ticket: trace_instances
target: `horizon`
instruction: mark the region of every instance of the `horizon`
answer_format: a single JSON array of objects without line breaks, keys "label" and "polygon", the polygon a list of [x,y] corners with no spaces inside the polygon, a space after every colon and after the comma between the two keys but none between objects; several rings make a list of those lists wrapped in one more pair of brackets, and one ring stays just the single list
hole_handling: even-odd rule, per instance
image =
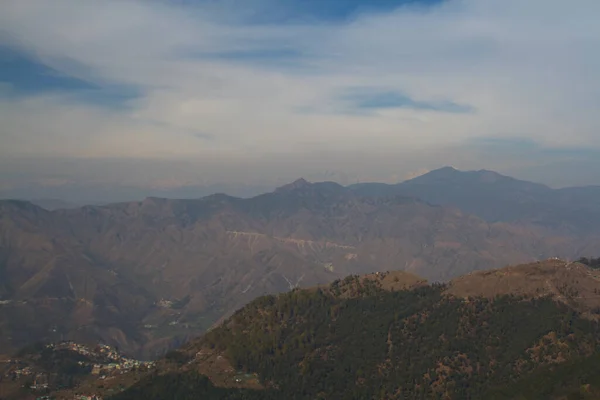
[{"label": "horizon", "polygon": [[[344,187],[350,187],[361,184],[381,184],[392,185],[401,184],[422,176],[439,171],[449,169],[462,174],[473,173],[490,172],[508,178],[532,184],[542,184],[538,182],[529,181],[506,175],[488,169],[472,170],[460,170],[450,166],[443,166],[430,171],[427,171],[399,182],[392,183],[371,181],[348,183],[343,183],[333,180],[310,180],[302,177],[274,186],[232,185],[225,185],[219,184],[203,186],[191,186],[183,188],[158,189],[150,190],[132,187],[124,187],[125,194],[117,192],[115,197],[108,196],[104,198],[91,197],[92,195],[77,198],[27,195],[5,196],[0,192],[0,200],[10,200],[25,201],[34,203],[39,202],[62,203],[66,207],[79,207],[85,205],[95,205],[99,206],[115,203],[139,201],[150,198],[178,200],[186,200],[199,199],[217,194],[223,194],[238,198],[250,198],[274,192],[283,187],[300,181],[310,185],[321,183],[334,183]],[[599,185],[553,187],[545,185],[552,190],[587,187],[600,187]],[[80,191],[86,187],[72,187],[72,191]]]}]

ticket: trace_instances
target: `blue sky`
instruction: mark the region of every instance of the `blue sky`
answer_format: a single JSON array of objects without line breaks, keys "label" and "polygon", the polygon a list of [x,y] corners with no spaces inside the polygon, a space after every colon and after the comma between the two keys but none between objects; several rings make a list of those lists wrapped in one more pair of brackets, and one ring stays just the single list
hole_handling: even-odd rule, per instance
[{"label": "blue sky", "polygon": [[[255,9],[251,10],[249,20],[254,23],[281,24],[279,23],[333,22],[342,23],[368,13],[384,13],[392,11],[402,6],[406,6],[426,8],[441,3],[443,0],[338,0],[283,0],[276,2],[271,1],[256,3]],[[229,2],[241,5],[241,2]]]},{"label": "blue sky", "polygon": [[33,55],[21,53],[15,48],[3,45],[0,49],[0,81],[11,86],[15,93],[20,94],[29,94],[38,92],[55,90],[64,91],[90,90],[96,88],[89,83],[61,73],[47,66],[39,60],[36,60]]},{"label": "blue sky", "polygon": [[[100,0],[7,0],[0,3],[0,159],[0,190],[23,185],[57,186],[85,181],[105,185],[139,185],[143,188],[218,183],[276,184],[302,176],[349,181],[364,180],[396,181],[448,163],[463,169],[493,169],[555,185],[600,183],[600,115],[600,55],[599,1],[577,0],[576,5],[556,0],[448,0],[442,1],[342,0]],[[63,168],[66,159],[78,168]]]}]

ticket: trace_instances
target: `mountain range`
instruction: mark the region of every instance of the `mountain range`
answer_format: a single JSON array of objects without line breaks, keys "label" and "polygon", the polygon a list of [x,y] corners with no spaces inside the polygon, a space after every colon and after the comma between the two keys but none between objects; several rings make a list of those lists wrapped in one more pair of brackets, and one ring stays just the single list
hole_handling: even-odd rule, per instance
[{"label": "mountain range", "polygon": [[470,272],[556,256],[569,259],[597,254],[600,243],[598,187],[553,190],[542,185],[515,180],[489,171],[465,172],[444,168],[398,185],[363,184],[344,187],[333,182],[310,183],[301,179],[272,192],[245,199],[216,194],[199,199],[182,200],[150,198],[141,201],[49,211],[24,200],[0,201],[0,354],[6,354],[32,342],[70,339],[82,342],[102,342],[116,346],[128,354],[145,359],[157,357],[207,330],[258,296],[329,283],[349,275],[399,270],[414,273],[432,281],[445,281]]},{"label": "mountain range", "polygon": [[597,225],[600,220],[600,186],[571,187],[556,189],[540,184],[520,180],[486,170],[462,172],[450,167],[445,167],[404,182],[393,185],[378,183],[366,183],[353,185],[349,187],[357,193],[369,196],[386,196],[397,195],[415,197],[433,204],[457,207],[466,213],[475,215],[489,222],[505,221],[510,222],[529,223],[579,234],[597,233],[599,229]]}]

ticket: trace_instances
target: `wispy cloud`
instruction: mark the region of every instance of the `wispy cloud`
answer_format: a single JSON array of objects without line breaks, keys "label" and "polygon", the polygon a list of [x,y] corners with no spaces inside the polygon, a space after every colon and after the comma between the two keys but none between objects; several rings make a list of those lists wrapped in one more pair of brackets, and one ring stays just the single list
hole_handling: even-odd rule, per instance
[{"label": "wispy cloud", "polygon": [[[600,48],[600,3],[594,0],[577,0],[575,5],[559,0],[457,0],[399,3],[391,1],[307,2],[248,0],[242,8],[239,2],[110,0],[7,0],[0,3],[1,49],[0,74],[0,157],[43,157],[167,159],[212,159],[221,166],[233,160],[268,160],[282,174],[288,164],[289,174],[301,174],[289,160],[318,152],[336,154],[318,168],[335,169],[345,155],[349,165],[357,151],[365,154],[364,170],[386,154],[393,169],[394,150],[437,155],[431,160],[450,165],[453,150],[464,146],[486,152],[486,144],[473,145],[487,138],[522,138],[545,148],[600,148],[600,57],[595,49]],[[429,165],[407,166],[406,173]],[[472,163],[481,162],[473,149]],[[381,168],[368,172],[375,179]],[[440,149],[448,149],[440,160]]]},{"label": "wispy cloud", "polygon": [[466,105],[459,104],[446,100],[416,100],[401,92],[388,91],[384,89],[360,88],[353,88],[348,90],[340,97],[342,101],[347,102],[351,108],[360,112],[387,109],[406,108],[406,109],[454,113],[465,113],[474,112],[473,107]]}]

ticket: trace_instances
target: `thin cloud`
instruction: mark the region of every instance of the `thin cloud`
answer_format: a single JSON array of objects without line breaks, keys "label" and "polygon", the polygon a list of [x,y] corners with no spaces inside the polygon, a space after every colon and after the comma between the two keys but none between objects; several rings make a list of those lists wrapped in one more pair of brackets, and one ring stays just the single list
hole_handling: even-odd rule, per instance
[{"label": "thin cloud", "polygon": [[413,110],[418,110],[442,112],[455,113],[466,113],[475,112],[474,108],[468,105],[459,104],[446,100],[417,100],[412,98],[401,92],[396,92],[383,89],[365,88],[352,88],[340,96],[341,100],[347,102],[351,108],[360,112],[387,109],[400,109],[405,108]]},{"label": "thin cloud", "polygon": [[[451,0],[429,7],[408,6],[353,13],[351,18],[304,19],[287,25],[275,13],[266,25],[254,17],[253,3],[266,8],[270,1],[244,2],[244,10],[191,2],[59,0],[8,0],[0,3],[0,25],[7,34],[0,36],[0,45],[25,56],[30,64],[56,71],[63,77],[94,86],[95,91],[77,92],[65,85],[48,88],[41,81],[37,92],[28,92],[14,77],[4,75],[0,101],[0,156],[30,156],[87,158],[186,159],[213,157],[224,165],[232,160],[262,160],[278,170],[297,168],[288,158],[280,159],[273,154],[293,155],[297,160],[316,151],[337,155],[318,165],[324,170],[334,169],[345,157],[349,166],[356,151],[365,153],[365,174],[375,178],[384,170],[373,166],[382,155],[391,158],[386,164],[393,169],[394,151],[422,151],[424,155],[446,149],[438,163],[451,164],[451,150],[490,138],[523,138],[545,148],[600,148],[598,105],[600,98],[600,29],[600,2],[589,0],[578,0],[576,5],[556,0],[505,1],[485,0]],[[383,88],[368,98],[350,100],[339,95],[357,87]],[[348,113],[348,105],[372,111],[365,114]],[[432,166],[406,166],[404,173]],[[481,161],[473,150],[471,164]],[[485,144],[475,148],[486,153]],[[5,94],[19,92],[18,98]]]}]

